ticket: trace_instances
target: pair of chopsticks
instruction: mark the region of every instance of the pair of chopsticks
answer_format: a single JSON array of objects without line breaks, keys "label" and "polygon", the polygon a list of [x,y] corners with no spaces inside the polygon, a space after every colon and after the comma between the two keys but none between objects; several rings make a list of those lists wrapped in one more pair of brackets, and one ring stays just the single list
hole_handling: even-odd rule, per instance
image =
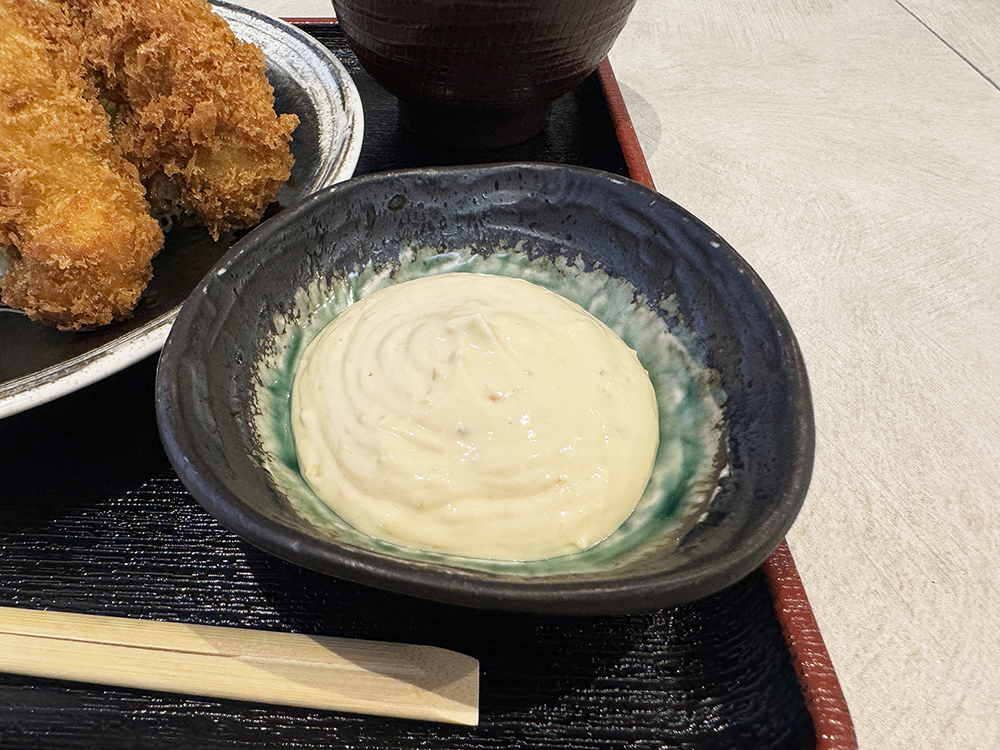
[{"label": "pair of chopsticks", "polygon": [[479,681],[478,660],[437,647],[251,630],[0,607],[0,671],[25,675],[193,695],[470,725],[477,725]]}]

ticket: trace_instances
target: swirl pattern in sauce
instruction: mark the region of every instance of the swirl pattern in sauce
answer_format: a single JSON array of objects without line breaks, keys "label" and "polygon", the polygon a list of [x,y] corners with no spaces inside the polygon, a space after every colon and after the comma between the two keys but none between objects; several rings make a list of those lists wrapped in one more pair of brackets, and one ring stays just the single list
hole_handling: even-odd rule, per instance
[{"label": "swirl pattern in sauce", "polygon": [[631,513],[649,480],[659,440],[657,399],[648,376],[632,350],[611,329],[576,304],[525,280],[485,274],[448,273],[416,279],[382,289],[343,310],[306,348],[295,375],[291,408],[292,426],[300,472],[317,495],[352,526],[375,537],[411,547],[472,557],[508,560],[542,559],[588,549],[615,530]]}]

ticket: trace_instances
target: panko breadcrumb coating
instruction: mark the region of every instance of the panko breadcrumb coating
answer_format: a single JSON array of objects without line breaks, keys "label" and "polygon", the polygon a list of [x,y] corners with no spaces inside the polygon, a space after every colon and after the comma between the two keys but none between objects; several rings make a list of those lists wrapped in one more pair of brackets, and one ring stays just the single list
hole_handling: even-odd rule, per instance
[{"label": "panko breadcrumb coating", "polygon": [[108,116],[85,78],[80,31],[71,24],[62,6],[30,0],[0,0],[0,252],[6,252],[7,270],[0,277],[0,295],[6,305],[24,310],[31,318],[68,330],[96,327],[129,315],[151,276],[151,259],[164,243],[159,224],[151,217],[136,168],[123,158],[111,138]]},{"label": "panko breadcrumb coating", "polygon": [[266,78],[264,56],[258,48],[237,39],[224,20],[214,13],[205,0],[65,0],[84,30],[84,53],[98,77],[101,94],[115,106],[114,139],[123,153],[137,166],[155,215],[193,213],[216,238],[220,232],[256,224],[289,176],[293,160],[288,145],[298,118],[290,114],[275,115],[273,90]]},{"label": "panko breadcrumb coating", "polygon": [[6,255],[7,271],[0,270],[0,300],[35,319],[70,331],[95,327],[129,316],[151,276],[151,259],[164,243],[159,224],[187,214],[202,222],[212,235],[256,224],[289,176],[293,160],[288,143],[298,118],[276,112],[261,50],[238,39],[205,0],[0,0],[0,254]]}]

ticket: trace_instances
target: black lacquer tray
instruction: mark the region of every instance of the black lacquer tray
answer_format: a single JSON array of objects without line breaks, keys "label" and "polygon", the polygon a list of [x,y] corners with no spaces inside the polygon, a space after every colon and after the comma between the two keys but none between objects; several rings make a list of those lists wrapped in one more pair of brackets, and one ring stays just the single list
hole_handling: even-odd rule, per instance
[{"label": "black lacquer tray", "polygon": [[[762,568],[723,592],[688,605],[631,616],[571,618],[489,612],[431,603],[337,581],[267,556],[220,527],[184,489],[170,467],[158,440],[153,404],[154,357],[81,391],[0,421],[0,605],[431,644],[471,654],[481,662],[481,722],[474,728],[213,700],[0,674],[0,748],[566,748],[855,748],[849,715],[786,547],[782,546]],[[549,130],[521,146],[492,152],[454,152],[422,144],[399,130],[395,100],[362,71],[335,23],[303,25],[337,54],[355,78],[365,109],[365,138],[357,174],[401,167],[504,161],[547,161],[596,167],[649,183],[649,177],[607,64],[555,105]]]}]

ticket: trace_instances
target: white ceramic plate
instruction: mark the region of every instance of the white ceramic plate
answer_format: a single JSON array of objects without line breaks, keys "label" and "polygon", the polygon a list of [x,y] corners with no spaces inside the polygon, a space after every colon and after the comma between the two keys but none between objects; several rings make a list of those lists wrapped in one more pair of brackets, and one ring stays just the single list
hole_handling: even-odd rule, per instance
[{"label": "white ceramic plate", "polygon": [[[154,276],[131,319],[93,331],[78,333],[62,332],[29,320],[21,313],[0,307],[0,418],[40,405],[97,381],[159,351],[167,337],[180,306],[206,272],[230,246],[232,238],[213,242],[202,228],[176,228],[168,234],[164,248],[153,262]],[[277,112],[292,112],[300,118],[291,146],[295,161],[290,180],[278,196],[278,203],[285,208],[322,188],[352,177],[359,157],[363,134],[363,111],[358,91],[344,66],[323,45],[295,27],[252,10],[214,1],[213,8],[227,21],[238,37],[259,46],[266,57],[268,78],[275,90]]]}]

